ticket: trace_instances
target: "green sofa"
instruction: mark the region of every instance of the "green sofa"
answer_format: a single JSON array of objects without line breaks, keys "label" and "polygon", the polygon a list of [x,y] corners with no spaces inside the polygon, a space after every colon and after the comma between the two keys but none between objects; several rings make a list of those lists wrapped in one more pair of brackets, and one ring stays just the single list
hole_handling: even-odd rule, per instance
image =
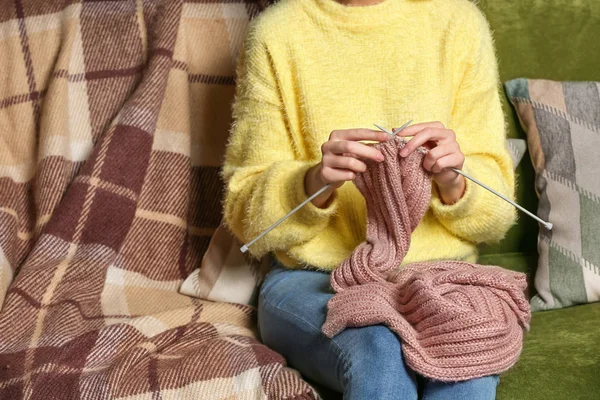
[{"label": "green sofa", "polygon": [[[519,77],[556,80],[600,81],[600,0],[479,0],[478,5],[487,16],[494,34],[502,82]],[[600,302],[533,314],[530,332],[526,336],[523,352],[517,365],[502,376],[497,396],[498,400],[524,399],[529,400],[568,400],[600,399]],[[528,273],[530,278],[530,295],[534,294],[533,281],[537,260],[537,241],[538,227],[535,221],[521,214],[518,224],[513,227],[501,243],[480,248],[480,263],[493,264]],[[537,210],[537,199],[534,189],[534,171],[527,153],[517,170],[518,180],[517,194],[518,202],[529,210]],[[503,100],[509,128],[509,137],[526,137],[506,96]],[[340,397],[323,390],[324,399]]]},{"label": "green sofa", "polygon": [[[480,0],[479,5],[486,15],[494,32],[500,68],[500,77],[503,82],[520,77],[555,80],[600,81],[600,0],[526,0],[514,1]],[[501,400],[508,399],[571,399],[600,399],[600,302],[558,310],[533,313],[530,333],[526,337],[521,358],[514,368],[502,376],[497,398]],[[537,223],[526,216],[521,216],[520,221],[500,244],[481,248],[480,263],[495,264],[530,274],[530,291],[534,292],[533,279],[537,262]],[[518,201],[531,211],[537,209],[537,198],[534,191],[534,172],[527,153],[518,169]],[[514,111],[504,97],[505,113],[510,126],[509,137],[525,137]]]}]

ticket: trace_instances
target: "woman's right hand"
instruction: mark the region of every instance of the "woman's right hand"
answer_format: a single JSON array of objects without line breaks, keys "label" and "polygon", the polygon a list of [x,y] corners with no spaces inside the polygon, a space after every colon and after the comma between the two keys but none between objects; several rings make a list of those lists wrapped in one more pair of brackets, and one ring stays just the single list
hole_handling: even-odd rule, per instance
[{"label": "woman's right hand", "polygon": [[321,146],[322,158],[320,162],[307,171],[305,178],[305,190],[308,196],[314,193],[326,184],[331,184],[330,188],[311,201],[318,207],[326,207],[332,197],[333,192],[347,181],[353,180],[357,174],[365,171],[367,167],[364,160],[372,160],[378,162],[383,161],[384,157],[380,151],[359,141],[366,140],[381,142],[388,140],[389,136],[384,132],[367,129],[348,129],[332,131],[328,140]]}]

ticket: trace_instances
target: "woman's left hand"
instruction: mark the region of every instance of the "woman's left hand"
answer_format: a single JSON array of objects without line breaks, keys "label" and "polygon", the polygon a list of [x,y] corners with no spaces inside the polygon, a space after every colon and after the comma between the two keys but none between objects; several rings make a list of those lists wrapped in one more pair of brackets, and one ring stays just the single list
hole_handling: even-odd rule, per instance
[{"label": "woman's left hand", "polygon": [[429,149],[428,153],[424,158],[423,163],[423,167],[427,170],[432,172],[433,178],[439,189],[441,199],[444,204],[452,204],[459,200],[463,196],[465,188],[465,182],[464,177],[450,168],[462,169],[464,164],[465,158],[456,139],[456,135],[451,129],[447,129],[441,122],[427,122],[412,125],[402,130],[398,135],[404,137],[409,136],[413,136],[399,154],[405,158],[421,145]]}]

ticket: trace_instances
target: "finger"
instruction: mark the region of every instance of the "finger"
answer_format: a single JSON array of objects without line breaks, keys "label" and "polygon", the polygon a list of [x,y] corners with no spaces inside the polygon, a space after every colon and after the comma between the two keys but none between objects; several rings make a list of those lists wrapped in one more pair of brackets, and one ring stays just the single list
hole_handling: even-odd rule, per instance
[{"label": "finger", "polygon": [[[444,125],[438,121],[428,122],[414,124],[409,126],[405,128],[396,135],[404,137],[409,136],[414,136],[418,132],[424,129],[428,128],[445,129]],[[394,128],[395,131],[398,128]]]},{"label": "finger", "polygon": [[342,169],[333,168],[324,166],[321,173],[323,179],[325,183],[334,183],[353,180],[357,176],[353,171]]},{"label": "finger", "polygon": [[408,142],[405,146],[401,151],[400,154],[405,157],[411,153],[417,148],[421,146],[430,141],[445,141],[450,139],[451,135],[449,134],[450,130],[435,128],[425,128],[419,132],[411,139]]},{"label": "finger", "polygon": [[330,135],[330,140],[341,141],[339,140],[356,141],[367,140],[380,142],[389,140],[389,135],[386,133],[381,131],[368,129],[348,129],[346,130],[339,130],[333,131]]},{"label": "finger", "polygon": [[362,159],[369,159],[375,161],[382,161],[384,157],[382,153],[374,147],[366,145],[365,144],[353,141],[336,141],[332,142],[330,141],[326,151],[335,154],[342,155],[345,153],[351,153],[358,157]]},{"label": "finger", "polygon": [[357,158],[344,156],[335,155],[331,154],[323,157],[323,165],[333,168],[343,169],[350,170],[357,173],[361,173],[367,170],[367,166],[364,162]]},{"label": "finger", "polygon": [[441,173],[444,169],[451,168],[462,169],[464,162],[464,155],[461,153],[452,153],[441,158],[436,161],[432,167],[431,172],[436,173]]},{"label": "finger", "polygon": [[435,147],[428,152],[423,161],[423,166],[426,170],[431,171],[433,166],[437,160],[450,154],[456,151],[456,148],[450,144],[446,144]]}]

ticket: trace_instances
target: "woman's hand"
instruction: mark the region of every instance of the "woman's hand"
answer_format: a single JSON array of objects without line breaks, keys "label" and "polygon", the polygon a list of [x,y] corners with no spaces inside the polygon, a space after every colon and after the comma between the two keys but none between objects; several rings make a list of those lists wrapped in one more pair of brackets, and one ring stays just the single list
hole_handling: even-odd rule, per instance
[{"label": "woman's hand", "polygon": [[377,141],[379,142],[388,140],[389,136],[383,132],[367,129],[334,130],[330,135],[329,140],[321,146],[322,160],[308,171],[305,177],[305,191],[309,196],[328,183],[331,187],[311,201],[318,207],[326,207],[334,191],[346,182],[354,179],[357,174],[365,171],[367,167],[364,161],[371,160],[379,162],[383,161],[384,157],[380,151],[371,146],[359,142],[363,140]]},{"label": "woman's hand", "polygon": [[413,136],[401,151],[399,155],[406,157],[420,146],[424,146],[430,150],[424,158],[423,163],[423,167],[427,170],[432,172],[434,180],[438,187],[442,202],[446,204],[452,204],[459,200],[463,196],[465,189],[465,178],[450,168],[462,169],[465,158],[456,139],[456,135],[452,130],[445,128],[441,122],[429,122],[412,125],[402,130],[398,135],[404,137],[409,136]]}]

